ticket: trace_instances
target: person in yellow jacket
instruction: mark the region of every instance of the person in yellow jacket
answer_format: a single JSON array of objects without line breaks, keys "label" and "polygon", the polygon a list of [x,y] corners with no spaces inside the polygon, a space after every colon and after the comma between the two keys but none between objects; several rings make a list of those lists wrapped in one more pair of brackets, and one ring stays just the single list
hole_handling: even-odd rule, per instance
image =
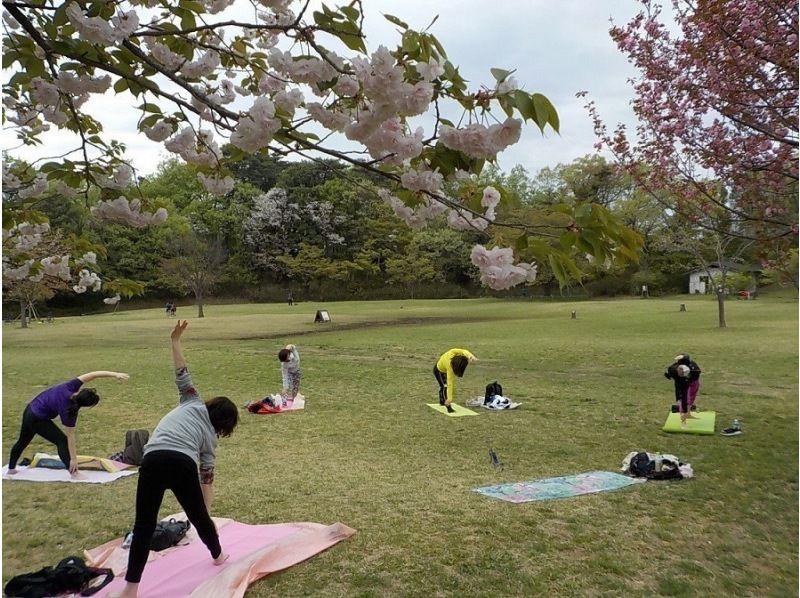
[{"label": "person in yellow jacket", "polygon": [[439,385],[439,401],[440,405],[446,406],[448,412],[452,413],[454,411],[451,405],[454,395],[455,377],[462,377],[469,363],[478,360],[470,351],[464,349],[454,348],[449,350],[440,357],[433,369],[434,376]]}]

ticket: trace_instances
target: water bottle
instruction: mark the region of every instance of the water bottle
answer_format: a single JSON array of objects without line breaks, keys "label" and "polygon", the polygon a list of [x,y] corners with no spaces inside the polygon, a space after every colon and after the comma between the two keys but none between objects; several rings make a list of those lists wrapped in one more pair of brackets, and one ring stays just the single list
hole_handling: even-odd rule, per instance
[{"label": "water bottle", "polygon": [[739,420],[737,418],[733,420],[733,422],[732,426],[734,430],[739,430],[741,429],[741,425]]}]

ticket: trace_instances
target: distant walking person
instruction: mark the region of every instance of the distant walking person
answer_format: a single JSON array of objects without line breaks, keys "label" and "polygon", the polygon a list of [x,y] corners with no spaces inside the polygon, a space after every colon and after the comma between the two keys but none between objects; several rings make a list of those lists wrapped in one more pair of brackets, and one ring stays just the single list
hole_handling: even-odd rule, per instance
[{"label": "distant walking person", "polygon": [[171,314],[172,308],[172,304],[171,302],[167,302],[165,305],[165,314],[169,317]]},{"label": "distant walking person", "polygon": [[294,304],[293,298],[293,294],[291,290],[289,290],[288,293],[287,298],[287,302],[289,306],[293,306]]},{"label": "distant walking person", "polygon": [[170,309],[170,315],[171,317],[175,317],[177,312],[177,306],[175,302],[172,302]]},{"label": "distant walking person", "polygon": [[[102,377],[111,377],[121,380],[128,380],[128,374],[108,371],[94,371],[82,375],[61,384],[48,388],[36,396],[26,407],[22,416],[22,423],[19,438],[11,448],[8,469],[8,474],[17,474],[16,465],[22,453],[37,434],[56,446],[59,457],[69,472],[74,475],[78,470],[75,431],[79,410],[83,407],[91,407],[99,403],[99,396],[94,388],[80,388],[83,384]],[[65,431],[63,433],[52,420],[58,416]]]},{"label": "distant walking person", "polygon": [[434,376],[439,385],[439,401],[440,405],[446,406],[448,412],[453,414],[454,410],[451,405],[454,397],[455,377],[462,377],[469,363],[478,360],[469,350],[454,348],[441,355],[433,369]]},{"label": "distant walking person", "polygon": [[127,583],[118,598],[132,598],[137,596],[139,583],[149,555],[151,539],[156,526],[158,514],[166,489],[171,490],[210,553],[215,565],[222,565],[230,556],[222,550],[216,528],[209,514],[213,497],[214,466],[217,437],[229,437],[238,423],[238,409],[227,397],[216,397],[204,403],[194,386],[183,356],[180,339],[188,324],[179,320],[171,333],[172,354],[180,404],[161,419],[145,447],[136,494],[136,514],[125,579]]}]

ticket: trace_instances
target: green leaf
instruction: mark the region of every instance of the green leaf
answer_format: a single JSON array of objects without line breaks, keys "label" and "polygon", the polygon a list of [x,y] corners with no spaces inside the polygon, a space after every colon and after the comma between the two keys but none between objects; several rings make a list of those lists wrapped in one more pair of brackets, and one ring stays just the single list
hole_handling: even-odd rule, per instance
[{"label": "green leaf", "polygon": [[153,126],[162,119],[162,115],[158,114],[153,114],[141,120],[139,124],[140,129],[152,127]]},{"label": "green leaf", "polygon": [[408,29],[408,24],[396,17],[392,15],[388,14],[383,14],[384,18],[390,22],[400,27],[405,30]]},{"label": "green leaf", "polygon": [[14,50],[7,50],[3,53],[2,60],[2,68],[5,69],[9,68],[18,58],[18,52]]},{"label": "green leaf", "polygon": [[559,241],[560,245],[565,249],[569,249],[576,243],[578,236],[574,231],[567,231],[560,236]]},{"label": "green leaf", "polygon": [[[333,25],[333,21],[331,17],[327,14],[317,11],[313,11],[313,18],[316,24],[322,28],[326,30],[330,29]],[[323,9],[327,12],[329,12],[325,6],[323,4]]]},{"label": "green leaf", "polygon": [[181,18],[181,28],[185,30],[192,29],[196,27],[196,21],[195,17],[193,13],[187,10]]},{"label": "green leaf", "polygon": [[161,114],[162,112],[161,108],[157,105],[152,103],[144,103],[137,108],[146,112]]},{"label": "green leaf", "polygon": [[585,226],[589,223],[589,219],[591,215],[592,209],[592,205],[589,203],[584,203],[575,208],[575,219],[581,226]]},{"label": "green leaf", "polygon": [[197,14],[202,14],[206,12],[206,9],[201,3],[194,0],[181,0],[181,6]]},{"label": "green leaf", "polygon": [[567,280],[567,275],[562,264],[555,254],[552,253],[548,255],[548,260],[550,267],[552,271],[559,283],[559,286],[562,287],[566,284]]},{"label": "green leaf", "polygon": [[499,83],[506,79],[509,75],[515,72],[507,70],[498,68],[491,68],[490,71],[497,81]]},{"label": "green leaf", "polygon": [[537,122],[536,111],[532,98],[529,94],[521,90],[516,90],[513,94],[517,108],[524,119]]},{"label": "green leaf", "polygon": [[349,49],[361,52],[366,54],[367,50],[357,25],[350,21],[336,23],[334,30],[328,32],[339,38]]},{"label": "green leaf", "polygon": [[345,7],[340,7],[339,11],[343,14],[347,16],[351,21],[357,21],[360,16],[359,10],[351,6],[347,6]]},{"label": "green leaf", "polygon": [[516,240],[514,246],[517,251],[522,251],[528,248],[528,238],[526,234],[521,234]]},{"label": "green leaf", "polygon": [[501,107],[507,115],[509,117],[513,116],[513,107],[509,98],[502,96],[497,99]]},{"label": "green leaf", "polygon": [[431,43],[433,44],[441,58],[446,58],[447,56],[445,51],[443,47],[436,37],[430,34],[426,34],[430,39]]},{"label": "green leaf", "polygon": [[402,37],[402,50],[410,54],[417,51],[419,48],[419,34],[414,31],[406,31]]},{"label": "green leaf", "polygon": [[537,124],[543,129],[546,124],[549,124],[557,133],[559,130],[559,117],[554,107],[547,97],[538,93],[534,93],[532,97],[537,115]]}]

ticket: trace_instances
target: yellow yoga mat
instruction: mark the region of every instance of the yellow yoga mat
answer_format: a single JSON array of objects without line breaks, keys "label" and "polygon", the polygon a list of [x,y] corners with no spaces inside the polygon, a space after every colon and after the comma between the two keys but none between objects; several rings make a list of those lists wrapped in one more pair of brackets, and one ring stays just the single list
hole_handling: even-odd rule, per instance
[{"label": "yellow yoga mat", "polygon": [[477,415],[477,413],[468,409],[457,404],[453,403],[452,406],[454,410],[454,413],[448,413],[446,407],[438,404],[426,404],[431,408],[450,417],[471,416]]},{"label": "yellow yoga mat", "polygon": [[691,413],[698,419],[688,419],[686,427],[682,427],[680,419],[680,413],[670,413],[663,428],[664,432],[709,435],[715,434],[715,411],[698,411]]}]

